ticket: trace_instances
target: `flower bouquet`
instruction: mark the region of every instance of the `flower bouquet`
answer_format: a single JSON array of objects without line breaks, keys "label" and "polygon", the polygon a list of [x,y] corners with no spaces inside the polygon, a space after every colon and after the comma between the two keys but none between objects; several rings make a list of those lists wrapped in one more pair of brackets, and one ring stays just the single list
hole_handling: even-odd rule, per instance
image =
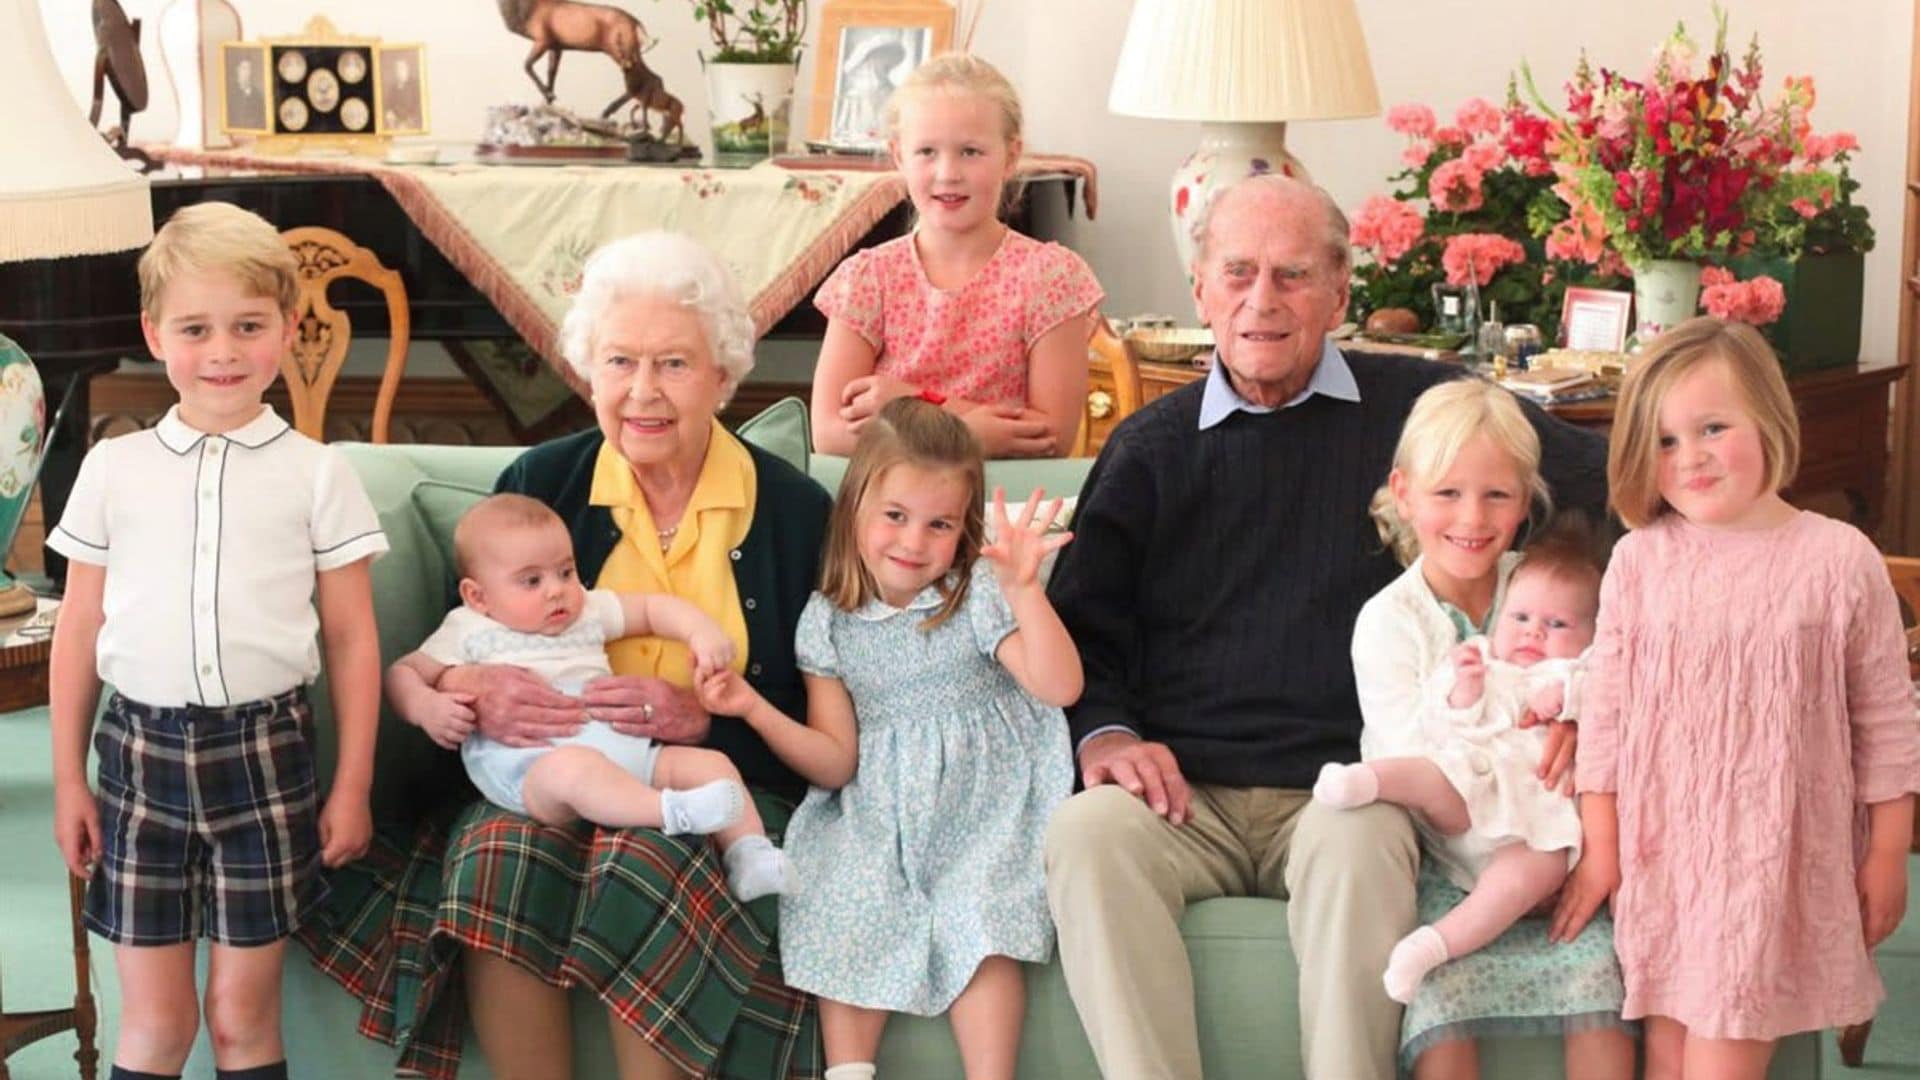
[{"label": "flower bouquet", "polygon": [[1560,228],[1568,216],[1565,204],[1553,193],[1554,175],[1545,152],[1549,121],[1522,105],[1511,84],[1504,109],[1477,97],[1460,106],[1446,126],[1426,104],[1402,104],[1388,111],[1387,124],[1406,138],[1399,171],[1389,178],[1395,190],[1367,198],[1352,216],[1351,239],[1361,255],[1354,272],[1354,303],[1359,316],[1390,308],[1409,308],[1429,327],[1434,322],[1433,286],[1473,287],[1484,305],[1497,302],[1503,321],[1556,325],[1565,288],[1571,283],[1611,287],[1624,280],[1624,267],[1597,243],[1583,246],[1578,232]]}]

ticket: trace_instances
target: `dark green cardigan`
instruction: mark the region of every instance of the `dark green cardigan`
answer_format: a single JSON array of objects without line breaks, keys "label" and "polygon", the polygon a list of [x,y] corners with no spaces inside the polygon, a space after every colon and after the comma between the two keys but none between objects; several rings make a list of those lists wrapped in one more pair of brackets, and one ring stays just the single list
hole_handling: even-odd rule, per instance
[{"label": "dark green cardigan", "polygon": [[[784,461],[743,440],[754,462],[757,493],[754,517],[740,546],[731,553],[748,636],[747,681],[784,713],[799,720],[806,716],[804,685],[793,654],[799,616],[817,583],[831,498],[819,484]],[[581,580],[594,584],[620,536],[609,509],[588,503],[595,463],[605,437],[594,429],[533,446],[506,468],[496,482],[495,491],[525,494],[551,505],[569,526]],[[715,717],[704,745],[727,754],[749,783],[793,798],[804,793],[805,783],[775,757],[762,739],[737,717]]]}]

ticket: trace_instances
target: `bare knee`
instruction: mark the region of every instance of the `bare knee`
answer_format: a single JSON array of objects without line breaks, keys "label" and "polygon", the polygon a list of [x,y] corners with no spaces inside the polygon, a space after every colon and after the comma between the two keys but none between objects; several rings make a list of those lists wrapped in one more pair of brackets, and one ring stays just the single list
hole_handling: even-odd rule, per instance
[{"label": "bare knee", "polygon": [[529,816],[546,825],[567,825],[578,818],[563,793],[577,790],[591,783],[593,776],[605,766],[607,759],[597,750],[582,746],[561,746],[552,749],[535,760],[522,782],[522,798]]},{"label": "bare knee", "polygon": [[119,1029],[120,1043],[115,1060],[128,1067],[177,1068],[186,1061],[197,1033],[200,1017],[199,1002],[189,993],[164,1000],[144,996],[137,1004],[128,1000],[120,1018]]},{"label": "bare knee", "polygon": [[253,1052],[278,1045],[281,1012],[279,983],[277,979],[269,983],[253,982],[248,985],[209,986],[206,1001],[206,1021],[216,1060],[223,1062],[242,1056],[258,1056]]},{"label": "bare knee", "polygon": [[662,748],[655,762],[654,787],[694,787],[715,780],[725,779],[742,782],[737,769],[725,753],[700,747],[675,746]]}]

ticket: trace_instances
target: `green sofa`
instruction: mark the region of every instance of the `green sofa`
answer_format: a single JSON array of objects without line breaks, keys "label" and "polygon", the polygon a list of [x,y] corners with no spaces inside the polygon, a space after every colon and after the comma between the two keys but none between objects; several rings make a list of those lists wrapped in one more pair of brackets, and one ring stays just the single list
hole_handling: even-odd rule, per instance
[{"label": "green sofa", "polygon": [[[1269,900],[1219,899],[1194,905],[1182,923],[1195,974],[1206,1076],[1212,1080],[1270,1080],[1300,1076],[1297,989],[1283,903]],[[446,552],[453,520],[519,450],[514,448],[348,445],[343,448],[365,484],[391,541],[392,552],[374,564],[373,573],[383,658],[388,662],[417,645],[437,624],[443,610],[449,562]],[[297,955],[288,964],[284,1015],[289,1054],[304,1076],[367,1078],[392,1075],[393,1050],[355,1034],[359,1003]],[[1029,969],[1029,1004],[1020,1057],[1020,1076],[1048,1080],[1097,1077],[1097,1071],[1057,963]],[[402,815],[443,763],[443,752],[390,713],[383,717],[376,758],[375,816]],[[896,1080],[939,1080],[962,1077],[958,1055],[944,1021],[905,1017],[889,1024],[879,1058],[879,1075]],[[831,491],[836,489],[845,461],[804,454],[804,410],[776,412],[746,431],[749,438],[801,463]],[[1562,1076],[1557,1042],[1516,1039],[1485,1049],[1486,1077],[1534,1080]],[[1023,497],[1037,484],[1062,495],[1076,493],[1089,461],[995,462],[988,483],[1005,485],[1010,498]],[[597,1078],[616,1076],[602,1010],[583,992],[575,992],[576,1076]],[[1772,1076],[1802,1080],[1819,1075],[1818,1054],[1810,1037],[1783,1046]],[[470,1034],[461,1076],[490,1076]],[[203,1035],[186,1075],[212,1076],[211,1054]]]}]

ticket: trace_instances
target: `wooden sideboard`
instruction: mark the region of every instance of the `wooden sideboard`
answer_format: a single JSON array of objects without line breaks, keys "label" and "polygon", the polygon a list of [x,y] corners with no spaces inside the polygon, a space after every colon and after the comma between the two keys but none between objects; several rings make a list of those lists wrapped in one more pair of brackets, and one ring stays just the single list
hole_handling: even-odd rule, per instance
[{"label": "wooden sideboard", "polygon": [[[1836,494],[1845,500],[1848,519],[1871,535],[1880,527],[1886,506],[1889,453],[1890,388],[1906,374],[1906,364],[1869,364],[1853,368],[1812,373],[1789,379],[1789,386],[1800,413],[1802,434],[1802,465],[1788,494],[1800,502]],[[1120,398],[1111,363],[1096,352],[1090,363],[1087,453],[1096,453],[1119,418],[1117,404]],[[1138,362],[1140,400],[1144,404],[1205,376],[1205,370],[1198,367]],[[1549,411],[1573,423],[1605,433],[1612,425],[1614,398],[1551,407]]]}]

